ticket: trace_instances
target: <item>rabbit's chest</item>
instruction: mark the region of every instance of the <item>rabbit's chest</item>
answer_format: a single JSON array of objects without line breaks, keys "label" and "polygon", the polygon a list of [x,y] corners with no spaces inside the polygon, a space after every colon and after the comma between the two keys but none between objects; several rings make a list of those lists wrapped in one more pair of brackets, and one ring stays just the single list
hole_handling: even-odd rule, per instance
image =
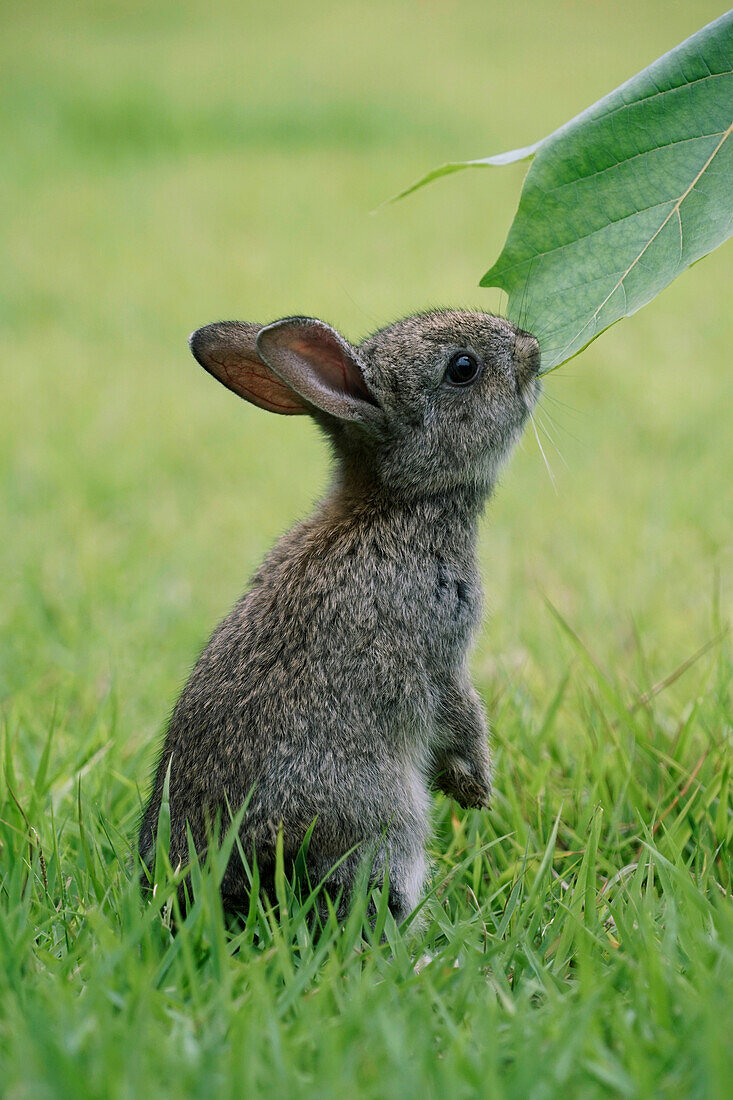
[{"label": "rabbit's chest", "polygon": [[432,583],[424,594],[424,606],[426,621],[426,635],[427,648],[438,659],[455,657],[460,658],[467,647],[481,617],[481,592],[479,579],[475,571],[461,563],[452,563],[439,559],[432,569]]}]

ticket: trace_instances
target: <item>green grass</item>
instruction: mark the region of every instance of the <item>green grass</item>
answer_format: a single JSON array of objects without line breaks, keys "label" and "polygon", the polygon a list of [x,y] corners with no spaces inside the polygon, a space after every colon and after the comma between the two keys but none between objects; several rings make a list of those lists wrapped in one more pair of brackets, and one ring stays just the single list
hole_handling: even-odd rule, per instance
[{"label": "green grass", "polygon": [[291,899],[286,921],[261,911],[245,930],[226,931],[216,897],[216,867],[204,871],[199,902],[175,937],[165,910],[166,885],[141,909],[130,864],[137,817],[166,716],[197,652],[274,538],[309,507],[327,479],[325,452],[312,427],[245,407],[201,372],[186,351],[187,332],[220,316],[267,320],[295,311],[323,315],[355,339],[398,314],[440,303],[500,309],[502,300],[475,285],[500,248],[518,196],[522,168],[445,181],[372,217],[369,211],[434,164],[518,146],[546,133],[721,12],[709,3],[462,5],[385,3],[255,4],[5,4],[0,35],[2,264],[0,286],[2,428],[0,446],[0,1093],[12,1097],[191,1095],[592,1097],[727,1096],[733,1071],[733,939],[730,796],[732,543],[730,538],[731,248],[723,248],[549,379],[540,415],[560,451],[540,434],[558,488],[555,492],[530,431],[487,513],[481,543],[488,612],[472,661],[495,731],[496,797],[489,813],[465,813],[437,800],[433,883],[424,930],[362,936],[361,916],[311,942],[306,913]]}]

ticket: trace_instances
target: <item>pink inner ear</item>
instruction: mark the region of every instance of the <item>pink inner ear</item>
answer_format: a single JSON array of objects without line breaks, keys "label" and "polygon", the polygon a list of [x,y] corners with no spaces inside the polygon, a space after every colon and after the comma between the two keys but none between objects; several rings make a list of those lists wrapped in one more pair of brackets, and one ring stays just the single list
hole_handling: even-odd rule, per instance
[{"label": "pink inner ear", "polygon": [[291,347],[293,351],[316,367],[321,378],[335,391],[350,394],[371,401],[371,397],[364,384],[359,368],[337,342],[326,332],[313,333],[309,331],[308,338],[295,336],[292,340]]},{"label": "pink inner ear", "polygon": [[246,356],[236,352],[227,352],[220,355],[208,354],[209,366],[225,385],[240,396],[261,408],[284,415],[294,415],[307,413],[309,409],[305,402],[285,383],[257,358]]},{"label": "pink inner ear", "polygon": [[262,363],[250,361],[248,370],[245,375],[245,381],[240,384],[240,390],[250,401],[271,411],[283,414],[292,414],[305,413],[307,408],[304,402],[285,384],[278,378]]}]

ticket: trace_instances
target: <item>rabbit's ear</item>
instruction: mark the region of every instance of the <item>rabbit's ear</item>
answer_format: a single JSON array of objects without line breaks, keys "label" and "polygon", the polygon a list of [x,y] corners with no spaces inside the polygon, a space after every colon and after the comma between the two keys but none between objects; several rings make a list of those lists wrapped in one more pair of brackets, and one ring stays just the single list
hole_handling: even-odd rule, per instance
[{"label": "rabbit's ear", "polygon": [[257,406],[279,414],[291,415],[311,412],[309,405],[265,363],[257,352],[256,341],[262,326],[243,322],[222,322],[209,325],[194,332],[188,342],[195,359],[211,374],[236,394]]},{"label": "rabbit's ear", "polygon": [[291,317],[262,328],[257,338],[256,346],[261,358],[298,394],[313,406],[340,419],[368,421],[379,415],[379,406],[365,383],[357,351],[332,328],[320,320],[301,317]]}]

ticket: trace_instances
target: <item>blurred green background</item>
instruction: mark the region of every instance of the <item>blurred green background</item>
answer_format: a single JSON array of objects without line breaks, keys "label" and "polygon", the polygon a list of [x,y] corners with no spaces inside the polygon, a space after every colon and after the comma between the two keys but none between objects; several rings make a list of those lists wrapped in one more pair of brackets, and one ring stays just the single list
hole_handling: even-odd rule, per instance
[{"label": "blurred green background", "polygon": [[[119,710],[117,737],[132,751],[155,736],[196,653],[275,537],[308,509],[328,478],[326,449],[309,423],[270,416],[240,402],[204,374],[187,352],[186,335],[202,323],[229,317],[267,321],[296,311],[325,317],[353,340],[404,313],[439,304],[502,309],[500,293],[478,289],[478,280],[500,249],[519,196],[523,167],[462,174],[372,215],[382,201],[443,160],[482,155],[530,142],[557,126],[721,12],[715,3],[382,3],[14,3],[5,1],[1,41],[0,192],[3,242],[0,301],[3,429],[0,438],[0,695],[42,724],[55,706],[89,716],[112,688]],[[540,417],[557,446],[540,435],[558,489],[554,490],[530,428],[488,511],[481,540],[489,616],[473,657],[477,676],[488,696],[517,671],[540,699],[569,660],[543,596],[560,609],[600,659],[643,681],[637,635],[654,674],[672,668],[713,634],[716,600],[730,613],[732,251],[726,246],[687,273],[638,316],[621,323],[548,380]]]},{"label": "blurred green background", "polygon": [[[472,661],[495,733],[496,792],[489,812],[465,812],[437,797],[432,857],[436,887],[423,935],[352,950],[361,925],[312,948],[304,913],[227,939],[214,887],[175,937],[160,912],[166,896],[141,909],[130,850],[164,722],[190,665],[275,538],[309,509],[329,478],[326,447],[306,418],[276,418],[239,401],[201,370],[187,351],[188,332],[218,318],[268,321],[295,312],[323,316],[355,341],[399,315],[437,305],[502,309],[502,296],[476,284],[501,247],[519,197],[523,166],[461,174],[372,214],[381,203],[438,163],[515,148],[546,134],[721,13],[708,2],[326,2],[273,4],[149,2],[4,3],[0,9],[0,329],[0,1093],[19,1098],[177,1095],[433,1097],[727,1097],[730,1090],[731,966],[730,646],[720,640],[685,671],[686,660],[727,625],[731,612],[732,248],[726,245],[548,379],[537,423],[552,479],[530,427],[487,512],[480,540],[488,610]],[[594,669],[546,604],[551,602],[609,675]]]}]

